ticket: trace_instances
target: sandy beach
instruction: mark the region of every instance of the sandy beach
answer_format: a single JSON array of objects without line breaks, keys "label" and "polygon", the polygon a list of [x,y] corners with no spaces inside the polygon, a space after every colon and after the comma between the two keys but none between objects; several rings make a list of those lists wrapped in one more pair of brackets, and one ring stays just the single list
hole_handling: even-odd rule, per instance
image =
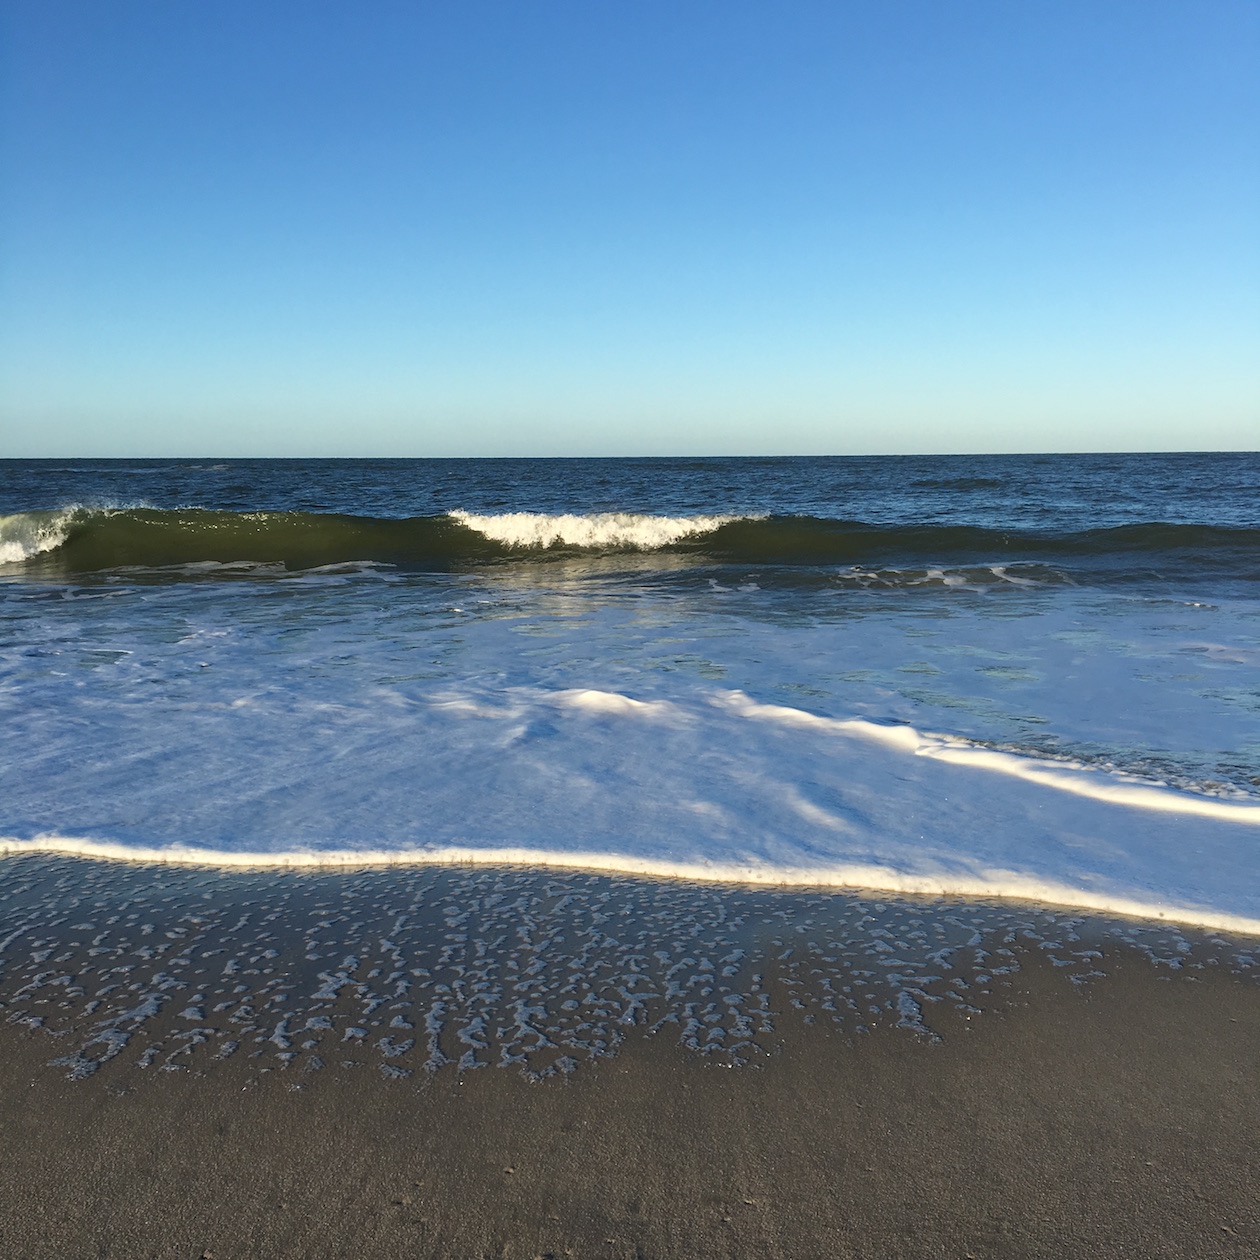
[{"label": "sandy beach", "polygon": [[[126,1050],[84,1079],[68,1079],[65,1031],[51,1037],[17,982],[47,962],[25,963],[8,948],[0,1029],[0,1252],[7,1256],[420,1256],[473,1257],[1189,1256],[1254,1254],[1259,1246],[1260,1124],[1260,989],[1253,976],[1225,964],[1172,966],[1122,941],[1091,951],[1089,978],[1055,964],[1043,941],[1018,940],[1010,950],[1011,968],[968,1006],[925,1001],[919,1028],[873,1017],[860,1035],[814,1015],[814,1006],[778,974],[764,977],[775,1036],[740,1066],[636,1025],[611,1053],[539,1081],[514,1068],[388,1075],[363,1058],[324,1053],[320,1072],[266,1049],[163,1071],[145,1047],[172,1043],[160,1016],[139,1028]],[[111,867],[135,894],[144,870]],[[1192,941],[1184,956],[1194,960],[1211,942]]]}]

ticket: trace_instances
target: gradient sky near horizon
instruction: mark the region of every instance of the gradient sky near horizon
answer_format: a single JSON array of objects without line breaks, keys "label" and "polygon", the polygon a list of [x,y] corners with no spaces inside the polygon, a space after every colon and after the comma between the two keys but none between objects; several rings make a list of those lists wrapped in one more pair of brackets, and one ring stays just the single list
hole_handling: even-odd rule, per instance
[{"label": "gradient sky near horizon", "polygon": [[1255,449],[1260,443],[1260,12],[1254,0],[784,3],[332,3],[9,0],[0,11],[0,455],[487,455]]}]

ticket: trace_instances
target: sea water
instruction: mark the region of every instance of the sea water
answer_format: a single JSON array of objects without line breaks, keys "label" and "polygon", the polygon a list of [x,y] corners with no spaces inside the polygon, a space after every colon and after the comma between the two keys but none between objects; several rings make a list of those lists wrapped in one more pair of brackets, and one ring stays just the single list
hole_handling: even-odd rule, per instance
[{"label": "sea water", "polygon": [[0,845],[11,854],[44,850],[214,865],[505,863],[726,881],[1024,900],[1260,933],[1260,455],[1215,455],[832,459],[0,462]]}]

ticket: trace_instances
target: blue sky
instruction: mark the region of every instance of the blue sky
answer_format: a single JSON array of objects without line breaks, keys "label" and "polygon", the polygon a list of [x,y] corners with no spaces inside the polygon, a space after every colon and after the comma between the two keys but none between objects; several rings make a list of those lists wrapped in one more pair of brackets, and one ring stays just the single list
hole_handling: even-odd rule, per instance
[{"label": "blue sky", "polygon": [[1245,3],[1003,2],[719,3],[154,3],[10,0],[0,17],[0,454],[491,455],[1256,448],[1260,442],[1260,5]]}]

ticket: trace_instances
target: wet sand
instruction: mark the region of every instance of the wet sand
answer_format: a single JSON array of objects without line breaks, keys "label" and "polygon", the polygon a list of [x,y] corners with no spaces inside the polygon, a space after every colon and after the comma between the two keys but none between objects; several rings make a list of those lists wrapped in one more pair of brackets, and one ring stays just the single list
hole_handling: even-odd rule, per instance
[{"label": "wet sand", "polygon": [[737,1257],[1239,1256],[1260,1254],[1260,987],[1226,971],[1168,972],[1123,946],[1106,951],[1102,977],[1074,986],[1035,949],[1023,946],[1003,1009],[972,1017],[939,1004],[927,1016],[939,1040],[888,1025],[856,1038],[805,1019],[783,999],[775,1051],[754,1065],[731,1068],[660,1038],[629,1037],[615,1055],[537,1083],[512,1070],[442,1071],[402,1082],[338,1064],[300,1079],[239,1055],[204,1073],[103,1072],[79,1082],[48,1066],[47,1036],[24,1025],[0,1023],[0,1251],[4,1256]]}]

